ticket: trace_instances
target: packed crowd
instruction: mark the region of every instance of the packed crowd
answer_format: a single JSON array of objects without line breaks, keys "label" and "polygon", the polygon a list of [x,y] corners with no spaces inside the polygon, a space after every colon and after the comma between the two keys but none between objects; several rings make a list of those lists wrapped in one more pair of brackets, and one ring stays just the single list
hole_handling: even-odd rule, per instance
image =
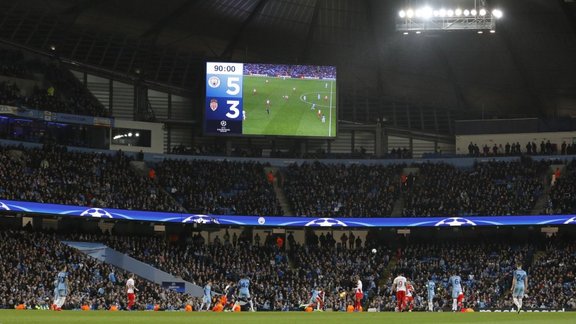
[{"label": "packed crowd", "polygon": [[529,159],[524,159],[519,162],[500,162],[478,163],[471,170],[457,168],[451,165],[440,163],[436,164],[426,163],[419,165],[419,171],[415,174],[410,173],[403,182],[404,216],[447,216],[470,215],[527,215],[532,210],[538,198],[543,192],[544,174],[549,166],[549,162],[536,162]]},{"label": "packed crowd", "polygon": [[468,146],[468,155],[477,157],[480,156],[515,156],[523,154],[532,155],[569,155],[576,154],[576,144],[566,143],[564,140],[560,146],[556,143],[551,143],[549,139],[545,142],[543,141],[538,145],[534,142],[528,142],[523,148],[519,142],[513,143],[508,142],[504,145],[495,143],[491,146],[484,144],[481,149],[477,144],[471,142]]},{"label": "packed crowd", "polygon": [[273,76],[289,76],[293,78],[311,77],[316,78],[327,78],[332,79],[336,78],[336,67],[330,66],[316,66],[294,65],[282,65],[260,64],[244,64],[244,75],[250,75],[255,74]]},{"label": "packed crowd", "polygon": [[529,274],[531,275],[529,285],[531,289],[528,305],[535,308],[543,308],[547,307],[558,308],[576,309],[576,244],[572,241],[562,241],[560,242],[550,242],[543,247],[543,252],[535,258],[533,266],[530,270]]},{"label": "packed crowd", "polygon": [[576,214],[576,161],[572,160],[565,168],[558,179],[555,179],[555,183],[550,190],[550,198],[547,206],[544,212],[548,214]]},{"label": "packed crowd", "polygon": [[0,198],[11,200],[16,200],[66,204],[90,207],[169,211],[177,211],[181,209],[168,194],[159,189],[157,185],[152,179],[137,175],[130,166],[131,159],[121,152],[114,155],[91,153],[68,152],[65,148],[56,146],[46,146],[41,149],[35,149],[0,147]]},{"label": "packed crowd", "polygon": [[342,164],[334,165],[313,162],[315,163],[294,164],[287,167],[284,185],[284,191],[294,213],[299,216],[314,215],[320,217],[345,216],[368,217],[389,215],[399,194],[398,177],[402,167],[398,165],[389,166],[347,165]]},{"label": "packed crowd", "polygon": [[326,292],[325,302],[327,308],[344,311],[352,299],[351,292],[356,283],[353,278],[358,275],[366,282],[365,290],[374,294],[381,275],[389,260],[389,254],[384,249],[377,256],[361,245],[346,245],[337,244],[333,238],[323,235],[303,246],[296,243],[293,238],[287,237],[288,249],[284,246],[279,247],[276,240],[270,235],[260,241],[257,237],[242,234],[237,239],[225,234],[223,238],[216,238],[208,245],[200,235],[191,237],[185,242],[169,242],[159,237],[112,236],[106,235],[70,235],[68,239],[102,242],[115,249],[152,265],[160,269],[202,286],[211,281],[213,290],[217,293],[223,293],[225,285],[237,283],[246,274],[251,280],[250,292],[254,297],[254,302],[258,310],[301,310],[301,305],[309,303],[311,289],[317,287]]},{"label": "packed crowd", "polygon": [[199,160],[190,161],[182,160],[165,160],[156,166],[156,171],[159,184],[189,211],[210,214],[259,215],[282,215],[277,198],[271,183],[267,182],[264,170],[264,165],[254,162],[207,161]]},{"label": "packed crowd", "polygon": [[[0,308],[13,309],[16,305],[24,304],[27,309],[49,309],[54,301],[54,281],[62,266],[67,265],[69,276],[69,292],[63,309],[80,309],[84,304],[94,310],[102,309],[108,310],[112,305],[125,310],[127,301],[125,284],[128,274],[122,270],[88,257],[82,253],[61,243],[58,236],[53,233],[34,232],[30,230],[1,230],[0,235],[0,248],[3,252],[0,262],[0,271],[4,277],[0,284]],[[139,291],[139,297],[136,303],[136,310],[152,309],[157,305],[162,309],[182,309],[188,304],[196,304],[198,300],[185,295],[166,290],[157,285],[139,278],[137,284]]]},{"label": "packed crowd", "polygon": [[[451,300],[448,279],[454,273],[462,278],[464,296],[464,307],[477,309],[509,309],[513,307],[509,292],[512,281],[512,273],[520,262],[529,275],[527,295],[524,299],[524,309],[576,309],[575,281],[576,245],[570,241],[541,240],[512,242],[500,241],[454,241],[407,243],[393,252],[382,243],[362,242],[358,246],[353,238],[348,245],[343,235],[339,240],[329,232],[320,235],[308,233],[306,244],[302,245],[287,237],[287,245],[279,246],[273,236],[269,236],[261,242],[251,235],[231,236],[227,234],[208,243],[199,235],[194,235],[183,241],[168,242],[163,237],[68,234],[61,238],[73,240],[102,242],[115,249],[203,287],[210,280],[215,294],[223,293],[225,285],[237,283],[239,279],[247,275],[251,281],[250,291],[257,310],[302,310],[302,305],[308,305],[312,288],[320,288],[325,294],[325,308],[343,312],[352,303],[356,277],[363,281],[364,309],[374,308],[380,311],[393,311],[397,304],[391,290],[393,278],[402,272],[415,287],[414,310],[424,310],[427,305],[426,283],[430,279],[436,282],[436,296],[434,306],[435,311],[450,310]],[[198,303],[187,298],[188,302],[197,309]]]}]

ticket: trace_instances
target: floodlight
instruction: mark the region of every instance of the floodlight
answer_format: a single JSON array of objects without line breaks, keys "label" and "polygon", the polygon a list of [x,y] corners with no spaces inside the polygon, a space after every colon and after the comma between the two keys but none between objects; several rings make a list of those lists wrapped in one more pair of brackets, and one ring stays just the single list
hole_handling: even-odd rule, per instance
[{"label": "floodlight", "polygon": [[494,30],[490,30],[491,31],[489,32],[493,34],[497,32]]},{"label": "floodlight", "polygon": [[450,9],[446,11],[446,16],[448,17],[452,17],[454,15],[454,11]]},{"label": "floodlight", "polygon": [[414,17],[414,11],[412,9],[408,9],[406,12],[406,16],[407,18],[411,18]]},{"label": "floodlight", "polygon": [[400,10],[399,13],[399,17],[401,18],[405,18],[406,14],[407,13],[403,10]]},{"label": "floodlight", "polygon": [[479,10],[480,17],[481,16],[485,16],[487,12],[486,9],[483,8]]},{"label": "floodlight", "polygon": [[471,13],[472,16],[476,16],[477,14],[477,13],[476,9],[472,9],[470,13]]},{"label": "floodlight", "polygon": [[438,17],[440,13],[439,12],[438,10],[434,10],[433,12],[433,16],[436,17]]},{"label": "floodlight", "polygon": [[433,13],[432,8],[428,7],[424,7],[422,10],[422,17],[425,19],[430,19],[432,17]]},{"label": "floodlight", "polygon": [[492,14],[495,18],[499,19],[502,18],[503,14],[503,12],[502,11],[498,9],[494,9],[492,12]]},{"label": "floodlight", "polygon": [[470,15],[470,11],[467,9],[466,8],[463,12],[464,16],[466,16],[466,17]]},{"label": "floodlight", "polygon": [[440,9],[439,12],[439,16],[441,17],[445,17],[446,15],[446,10],[444,9]]},{"label": "floodlight", "polygon": [[462,14],[462,10],[459,8],[457,8],[454,12],[456,16],[461,16]]}]

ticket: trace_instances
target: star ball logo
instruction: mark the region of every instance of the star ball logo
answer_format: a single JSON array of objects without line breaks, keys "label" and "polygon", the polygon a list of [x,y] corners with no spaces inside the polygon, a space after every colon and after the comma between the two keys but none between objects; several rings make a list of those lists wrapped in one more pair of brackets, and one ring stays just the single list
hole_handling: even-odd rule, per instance
[{"label": "star ball logo", "polygon": [[218,108],[218,101],[215,99],[211,99],[209,104],[210,108],[212,111],[216,111]]},{"label": "star ball logo", "polygon": [[224,127],[228,124],[227,123],[225,120],[222,120],[220,123],[221,126]]},{"label": "star ball logo", "polygon": [[213,76],[209,78],[208,83],[211,88],[217,88],[219,87],[221,83],[220,79],[216,76]]}]

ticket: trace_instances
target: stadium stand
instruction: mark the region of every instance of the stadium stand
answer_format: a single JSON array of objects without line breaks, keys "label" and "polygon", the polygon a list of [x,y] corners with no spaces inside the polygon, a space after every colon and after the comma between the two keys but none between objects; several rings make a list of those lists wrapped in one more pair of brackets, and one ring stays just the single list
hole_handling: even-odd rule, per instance
[{"label": "stadium stand", "polygon": [[220,162],[196,160],[192,161],[178,160],[165,160],[156,166],[156,170],[159,183],[166,191],[171,193],[187,210],[215,214],[258,215],[281,215],[281,211],[275,194],[270,183],[266,182],[263,164],[252,162],[232,162],[226,161]]},{"label": "stadium stand", "polygon": [[398,165],[389,166],[343,165],[331,165],[318,162],[300,164],[293,164],[287,168],[284,183],[284,190],[294,212],[299,216],[310,215],[316,215],[320,217],[342,216],[371,217],[379,215],[390,215],[393,208],[394,200],[398,198],[399,190],[399,177],[402,167]]},{"label": "stadium stand", "polygon": [[559,173],[559,177],[552,186],[550,192],[550,198],[547,206],[544,212],[548,214],[572,214],[576,213],[576,162],[572,160],[563,171]]},{"label": "stadium stand", "polygon": [[0,184],[0,197],[4,199],[66,204],[82,206],[147,210],[180,211],[180,207],[149,178],[137,175],[130,167],[131,159],[119,151],[114,155],[91,153],[68,152],[64,147],[48,145],[41,149],[33,149],[0,147],[0,172],[3,180]]},{"label": "stadium stand", "polygon": [[419,174],[409,174],[403,191],[405,204],[403,216],[427,216],[438,215],[445,216],[472,215],[512,215],[529,214],[538,198],[543,192],[544,173],[549,168],[550,162],[535,162],[529,159],[523,159],[519,162],[499,162],[477,163],[472,170],[459,169],[447,164],[441,163],[435,164],[427,163],[419,165]]}]

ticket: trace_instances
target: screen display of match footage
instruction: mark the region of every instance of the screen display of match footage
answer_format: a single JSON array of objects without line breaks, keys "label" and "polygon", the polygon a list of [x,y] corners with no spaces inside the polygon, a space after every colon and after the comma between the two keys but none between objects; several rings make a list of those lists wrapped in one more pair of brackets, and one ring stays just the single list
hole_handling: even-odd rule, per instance
[{"label": "screen display of match footage", "polygon": [[337,136],[337,102],[336,67],[330,66],[288,65],[208,62],[206,68],[206,88],[204,130],[206,135],[227,135],[324,137],[328,138]]}]

